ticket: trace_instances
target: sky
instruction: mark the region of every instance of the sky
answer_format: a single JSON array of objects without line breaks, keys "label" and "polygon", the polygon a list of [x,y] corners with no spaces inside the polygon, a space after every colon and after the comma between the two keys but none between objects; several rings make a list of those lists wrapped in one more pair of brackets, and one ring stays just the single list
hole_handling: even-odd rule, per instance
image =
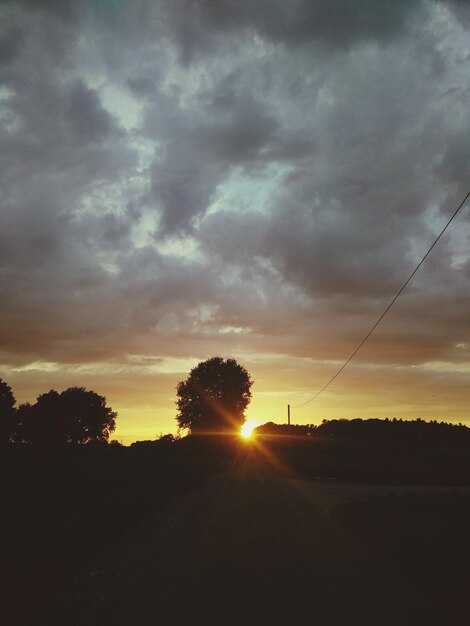
[{"label": "sky", "polygon": [[[248,369],[254,381],[248,417],[259,422],[286,420],[288,402],[295,408],[313,396],[344,362],[398,290],[470,188],[470,1],[464,0],[136,0],[16,0],[0,2],[0,376],[10,384],[18,402],[30,402],[47,390],[82,385],[104,396],[118,415],[115,437],[125,443],[176,431],[175,387],[197,363],[212,356],[233,357]],[[390,417],[470,422],[470,208],[463,209],[394,307],[353,361],[319,398],[291,412],[294,423],[319,423],[323,418]]]}]

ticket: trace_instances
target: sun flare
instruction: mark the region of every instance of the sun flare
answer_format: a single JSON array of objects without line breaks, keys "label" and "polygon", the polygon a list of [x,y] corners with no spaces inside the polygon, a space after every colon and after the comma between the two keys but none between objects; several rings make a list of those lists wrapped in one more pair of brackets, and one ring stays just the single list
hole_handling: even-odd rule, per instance
[{"label": "sun flare", "polygon": [[252,435],[253,431],[256,427],[258,425],[256,421],[251,420],[247,420],[243,425],[241,428],[241,436],[246,439],[250,438]]}]

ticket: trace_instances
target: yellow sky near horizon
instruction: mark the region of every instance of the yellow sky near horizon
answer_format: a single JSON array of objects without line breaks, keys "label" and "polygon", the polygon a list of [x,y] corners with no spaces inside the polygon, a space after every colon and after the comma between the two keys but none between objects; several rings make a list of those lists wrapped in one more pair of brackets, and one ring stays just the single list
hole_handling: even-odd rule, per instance
[{"label": "yellow sky near horizon", "polygon": [[[324,419],[353,418],[374,418],[433,419],[466,423],[470,421],[469,390],[467,368],[457,367],[457,371],[442,363],[432,366],[388,366],[366,365],[352,362],[325,392],[312,402],[300,408],[295,406],[306,401],[326,382],[337,367],[337,363],[320,363],[309,360],[275,356],[271,361],[265,354],[261,360],[254,356],[237,360],[247,368],[253,379],[252,400],[246,412],[246,418],[261,424],[270,421],[282,423],[287,421],[287,404],[291,404],[291,422],[300,424],[319,423]],[[186,378],[190,369],[198,362],[194,360],[184,360],[187,371],[173,371],[181,364],[176,360],[170,360],[160,368],[163,372],[132,371],[132,367],[106,373],[102,365],[100,371],[80,367],[58,368],[46,367],[20,371],[0,372],[1,377],[10,384],[18,403],[33,402],[38,395],[54,388],[60,391],[70,386],[84,386],[106,397],[109,406],[118,412],[117,427],[112,437],[127,445],[137,440],[154,439],[163,434],[177,432],[175,399],[177,382]]]}]

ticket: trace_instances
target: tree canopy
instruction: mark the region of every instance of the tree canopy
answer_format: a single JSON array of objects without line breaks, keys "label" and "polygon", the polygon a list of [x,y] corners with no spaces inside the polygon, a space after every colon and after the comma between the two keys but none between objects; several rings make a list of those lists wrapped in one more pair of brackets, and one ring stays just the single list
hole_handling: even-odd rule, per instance
[{"label": "tree canopy", "polygon": [[106,399],[93,391],[80,387],[71,387],[60,393],[53,390],[39,396],[34,405],[26,404],[21,405],[17,411],[16,430],[14,437],[16,441],[48,446],[60,446],[66,444],[84,444],[94,442],[107,442],[110,434],[114,431],[116,414],[110,407],[106,406]]},{"label": "tree canopy", "polygon": [[251,387],[253,382],[247,370],[233,359],[224,360],[220,357],[214,357],[200,363],[191,370],[187,379],[178,383],[177,388],[177,401],[178,413],[176,418],[180,428],[188,429],[192,432],[238,432],[245,421],[244,412],[251,399]]}]

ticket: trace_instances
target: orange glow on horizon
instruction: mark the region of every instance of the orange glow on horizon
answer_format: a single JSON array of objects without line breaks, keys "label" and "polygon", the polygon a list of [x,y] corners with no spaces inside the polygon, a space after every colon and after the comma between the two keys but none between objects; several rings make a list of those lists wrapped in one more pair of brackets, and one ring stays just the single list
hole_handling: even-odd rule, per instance
[{"label": "orange glow on horizon", "polygon": [[[310,398],[318,380],[318,389],[331,373],[331,365],[324,369],[319,364],[309,368],[304,360],[295,366],[289,361],[284,365],[281,359],[262,363],[252,362],[247,358],[243,361],[255,382],[251,402],[246,410],[247,423],[254,422],[255,427],[270,422],[282,424],[287,422],[287,404],[291,404],[291,419],[292,424],[320,424],[323,419],[385,418],[434,420],[470,424],[468,413],[468,387],[462,384],[457,387],[450,374],[436,380],[436,373],[423,369],[408,367],[367,368],[367,377],[363,368],[352,366],[341,375],[326,393],[307,405],[297,409],[292,407]],[[162,379],[157,375],[123,374],[70,371],[66,369],[48,372],[10,371],[0,372],[0,376],[12,387],[18,405],[25,402],[34,402],[38,395],[52,388],[62,390],[77,383],[106,397],[108,405],[117,412],[116,429],[110,436],[128,446],[135,441],[154,440],[163,434],[177,434],[176,411],[174,403],[176,382],[184,379],[188,372],[180,372]],[[429,395],[429,385],[439,383],[439,394]],[[242,441],[252,442],[254,437],[243,437]],[[234,429],[241,437],[239,422]]]}]

